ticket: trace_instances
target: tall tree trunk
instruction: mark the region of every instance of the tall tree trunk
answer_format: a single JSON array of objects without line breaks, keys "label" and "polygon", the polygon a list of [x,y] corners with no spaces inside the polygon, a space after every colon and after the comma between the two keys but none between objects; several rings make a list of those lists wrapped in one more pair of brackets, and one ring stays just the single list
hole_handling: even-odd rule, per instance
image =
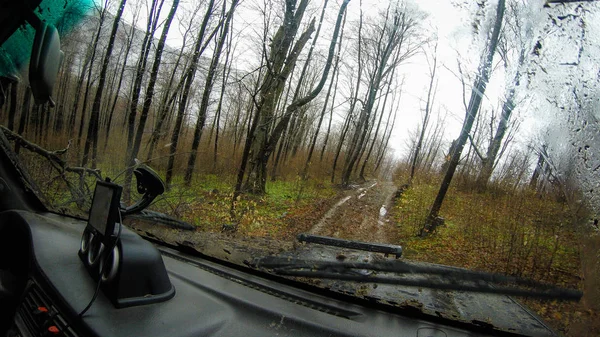
[{"label": "tall tree trunk", "polygon": [[50,127],[50,119],[51,112],[49,103],[44,103],[43,106],[41,120],[42,118],[43,122],[41,129],[43,144],[47,144],[48,136],[51,128]]},{"label": "tall tree trunk", "polygon": [[431,67],[430,72],[430,79],[429,86],[423,119],[419,137],[418,141],[416,145],[414,153],[411,164],[411,169],[410,173],[409,184],[411,184],[415,174],[416,169],[419,163],[419,158],[425,136],[429,122],[430,115],[435,95],[434,91],[437,89],[437,83],[434,90],[434,83],[436,74],[437,66],[437,41],[433,51],[433,58]]},{"label": "tall tree trunk", "polygon": [[[374,136],[366,156],[363,162],[363,164],[359,173],[359,178],[364,181],[366,180],[364,176],[365,174],[365,170],[368,160],[369,160],[375,144],[377,142],[380,128],[382,120],[387,103],[393,81],[391,79],[388,83],[388,87],[386,92],[381,110],[379,108],[376,110],[380,110],[380,114]],[[392,71],[390,78],[392,79],[394,78],[395,68]]]},{"label": "tall tree trunk", "polygon": [[203,43],[207,26],[212,15],[215,0],[210,0],[201,26],[195,42],[193,55],[190,65],[186,71],[183,80],[183,89],[178,107],[178,112],[176,118],[175,124],[171,139],[167,169],[165,180],[168,187],[172,181],[174,162],[184,118],[191,86],[198,66],[198,62],[201,54],[201,47]]},{"label": "tall tree trunk", "polygon": [[[67,98],[68,97],[70,98],[69,94],[70,90],[72,76],[71,69],[64,69],[68,67],[63,67],[63,70],[61,78],[62,80],[62,84],[58,100],[57,99],[56,115],[53,127],[54,134],[58,134],[62,132],[64,127],[65,121],[65,109]],[[67,63],[71,63],[72,58],[67,58]]]},{"label": "tall tree trunk", "polygon": [[[278,168],[280,163],[281,158],[286,156],[287,151],[284,151],[284,149],[288,150],[287,149],[290,145],[294,120],[293,116],[289,124],[288,122],[288,127],[284,131],[279,141],[279,145],[278,149],[272,169],[271,174],[271,181],[275,181],[277,177]],[[288,99],[292,87],[291,83],[294,76],[293,77],[295,67],[290,77],[290,82],[288,86],[283,104],[287,106]]]},{"label": "tall tree trunk", "polygon": [[[223,102],[226,90],[226,86],[232,69],[232,65],[229,61],[232,45],[231,34],[230,36],[228,45],[227,47],[226,56],[223,67],[222,81],[221,86],[221,90],[217,107],[215,119],[216,121],[214,146],[213,151],[213,172],[216,172],[218,159],[218,150],[220,130],[220,118],[222,110]],[[226,125],[224,125],[222,129],[226,130]],[[224,119],[227,120],[227,114]]]},{"label": "tall tree trunk", "polygon": [[320,153],[320,162],[324,161],[323,160],[324,155],[330,136],[332,123],[333,119],[333,112],[335,108],[335,103],[337,92],[338,85],[339,81],[339,71],[338,71],[335,77],[335,82],[333,90],[333,94],[331,102],[331,106],[329,110],[329,117],[327,131],[326,131],[322,146]]},{"label": "tall tree trunk", "polygon": [[465,144],[478,111],[491,73],[493,57],[495,53],[502,24],[505,8],[505,0],[499,0],[497,5],[496,16],[491,36],[483,56],[478,70],[479,74],[475,80],[462,129],[457,142],[439,191],[427,217],[425,224],[420,233],[421,236],[427,236],[430,232],[434,231],[438,222],[437,218],[446,194],[453,177]]},{"label": "tall tree trunk", "polygon": [[43,124],[42,111],[42,104],[38,105],[34,104],[31,109],[30,122],[31,120],[33,127],[34,125],[34,138],[36,142],[41,143],[41,133]]},{"label": "tall tree trunk", "polygon": [[[341,31],[338,43],[338,49],[331,79],[325,98],[322,109],[320,114],[315,133],[312,139],[306,161],[301,175],[303,179],[307,179],[308,167],[309,167],[317,140],[320,128],[326,112],[329,99],[334,83],[337,84],[337,80],[339,77],[338,71],[339,69],[339,62],[341,50],[343,39],[343,35],[346,19],[346,14],[344,17],[341,28]],[[333,103],[335,100],[335,91],[333,97]],[[328,136],[329,132],[329,127],[326,135]],[[323,11],[322,15],[325,13]]]},{"label": "tall tree trunk", "polygon": [[93,65],[96,57],[96,53],[98,46],[100,36],[106,15],[108,5],[108,1],[106,0],[103,7],[100,11],[100,18],[97,30],[90,48],[92,48],[88,69],[87,79],[85,89],[80,122],[77,140],[78,146],[78,150],[79,152],[79,147],[83,138],[83,132],[85,124],[86,114],[88,102],[89,92],[91,90]]},{"label": "tall tree trunk", "polygon": [[[31,94],[31,90],[29,86],[26,86],[25,92],[23,96],[23,102],[22,100],[21,110],[18,129],[17,133],[22,136],[26,129],[27,123],[28,125],[30,106]],[[15,143],[15,153],[19,154],[20,143]]]},{"label": "tall tree trunk", "polygon": [[[259,127],[253,136],[253,142],[251,146],[252,155],[249,159],[250,167],[246,189],[251,192],[260,194],[265,193],[266,177],[266,165],[282,133],[286,129],[290,119],[298,110],[311,101],[320,93],[326,81],[331,67],[337,41],[345,11],[349,0],[345,0],[340,8],[329,49],[327,60],[320,80],[316,87],[305,96],[295,100],[287,107],[285,112],[277,124],[269,134],[266,127]],[[270,55],[277,73],[267,75],[266,83],[273,83],[273,86],[269,85],[262,87],[268,91],[261,93],[262,109],[260,117],[262,119],[261,124],[267,123],[273,116],[273,107],[282,90],[282,86],[296,62],[297,58],[314,29],[314,19],[306,31],[302,34],[294,47],[290,49],[291,41],[287,42],[285,40],[290,38],[284,32],[295,34],[307,4],[305,0],[302,0],[296,11],[294,20],[284,22],[293,22],[293,27],[283,24],[273,40],[273,46],[284,46],[279,51],[278,55]],[[288,13],[293,11],[293,2],[286,6]],[[284,51],[291,50],[290,57],[285,57],[288,53],[280,53]]]},{"label": "tall tree trunk", "polygon": [[173,0],[172,6],[164,24],[160,38],[158,42],[151,71],[150,76],[146,90],[142,109],[131,151],[128,153],[128,157],[126,162],[127,168],[125,175],[123,194],[125,200],[129,199],[130,186],[132,178],[133,168],[135,165],[135,159],[138,155],[147,120],[153,100],[155,86],[157,79],[161,63],[162,55],[165,45],[168,33],[179,4],[179,0]]},{"label": "tall tree trunk", "polygon": [[129,108],[129,112],[127,116],[127,156],[126,165],[129,165],[129,159],[133,147],[135,128],[135,124],[141,91],[142,84],[146,69],[153,38],[161,11],[165,0],[159,0],[158,8],[156,7],[158,0],[152,0],[151,8],[149,13],[145,36],[143,40],[140,54],[136,68],[136,73],[131,92],[131,99]]},{"label": "tall tree trunk", "polygon": [[[312,57],[316,43],[319,37],[325,12],[328,2],[329,1],[325,0],[322,9],[315,37],[312,42],[305,62],[303,66],[299,80],[292,101],[297,100],[301,92],[304,88],[303,86],[307,70],[312,60]],[[292,148],[291,156],[295,158],[298,148],[299,138],[302,137],[301,127],[296,127],[296,122],[300,123],[304,115],[305,109],[299,109],[299,113],[294,113],[291,117],[291,121],[290,128],[286,128],[289,135],[286,147],[288,149]],[[287,150],[285,157],[287,157]]]},{"label": "tall tree trunk", "polygon": [[[337,57],[336,62],[334,66],[333,74],[326,94],[322,109],[319,115],[319,117],[315,131],[311,141],[310,146],[306,160],[302,170],[301,176],[303,180],[309,178],[307,176],[309,165],[310,165],[314,149],[315,148],[320,129],[328,104],[329,99],[333,85],[335,81],[335,76],[337,72],[339,57]],[[342,39],[340,36],[340,44]]]},{"label": "tall tree trunk", "polygon": [[259,97],[256,103],[257,115],[258,120],[252,122],[257,125],[250,137],[251,141],[243,151],[248,153],[248,160],[249,168],[246,182],[244,188],[248,192],[260,194],[265,192],[266,176],[266,165],[270,155],[266,150],[268,143],[271,124],[275,116],[275,109],[287,80],[295,65],[298,57],[314,30],[314,19],[310,24],[307,30],[303,32],[297,42],[293,45],[293,40],[297,33],[306,8],[308,4],[308,0],[300,0],[300,4],[296,4],[296,0],[287,0],[285,6],[285,15],[284,20],[272,39],[271,48],[266,63],[269,69],[264,76],[258,95]]},{"label": "tall tree trunk", "polygon": [[[503,104],[500,119],[495,133],[490,145],[487,150],[486,156],[482,161],[482,168],[477,179],[478,184],[481,188],[485,188],[490,179],[495,165],[498,159],[498,155],[506,132],[508,130],[510,118],[515,107],[515,95],[516,87],[520,80],[521,73],[518,69],[513,80],[513,86],[509,89],[505,100]],[[519,67],[524,61],[524,51],[522,51],[519,58]]]},{"label": "tall tree trunk", "polygon": [[[380,158],[382,158],[385,147],[387,146],[386,139],[391,133],[393,129],[397,112],[399,109],[404,83],[404,78],[402,78],[399,89],[394,91],[392,98],[392,108],[389,112],[386,121],[385,127],[383,132],[383,136],[377,148],[376,159],[376,164],[375,168],[373,172],[377,172],[379,167],[380,162]],[[393,121],[392,118],[392,112],[394,114]],[[390,119],[392,123],[390,126]]]},{"label": "tall tree trunk", "polygon": [[28,86],[26,86],[25,92],[23,96],[23,100],[21,106],[21,110],[18,129],[17,133],[22,136],[26,130],[26,127],[28,123],[29,119],[30,104],[31,96],[31,88]]},{"label": "tall tree trunk", "polygon": [[405,22],[399,19],[398,15],[406,15],[406,13],[399,13],[395,11],[389,30],[385,28],[388,27],[389,21],[390,8],[389,6],[385,16],[384,29],[379,30],[378,41],[375,52],[377,56],[369,83],[366,100],[360,111],[356,129],[352,141],[349,145],[349,155],[347,156],[342,174],[342,186],[349,186],[351,174],[357,162],[362,151],[369,128],[369,120],[371,116],[373,108],[377,99],[377,95],[385,77],[389,75],[388,70],[395,68],[397,64],[396,60],[392,60],[392,64],[388,63],[394,53],[397,57],[399,53],[396,48],[404,38],[404,33],[407,27],[403,27]]},{"label": "tall tree trunk", "polygon": [[118,92],[115,96],[115,92],[116,83],[118,75],[118,65],[121,64],[121,58],[123,54],[123,50],[124,46],[121,46],[116,60],[112,69],[109,73],[110,78],[108,82],[107,89],[108,95],[105,97],[103,105],[100,110],[100,125],[105,129],[106,129],[109,117],[109,110],[111,102],[113,99],[113,97],[118,96]]},{"label": "tall tree trunk", "polygon": [[334,160],[332,166],[331,183],[335,183],[335,176],[337,164],[340,156],[341,152],[347,133],[350,129],[353,115],[351,110],[347,115],[343,126],[341,132],[337,147],[335,153]]},{"label": "tall tree trunk", "polygon": [[[146,161],[152,160],[155,148],[163,133],[168,133],[163,128],[166,124],[168,127],[169,123],[164,123],[167,121],[167,117],[171,114],[170,112],[174,107],[176,92],[171,92],[173,83],[184,53],[186,45],[184,41],[177,58],[166,89],[165,90],[164,97],[159,107],[159,115],[148,143],[148,149]],[[173,96],[172,100],[168,99]]]},{"label": "tall tree trunk", "polygon": [[363,19],[362,0],[359,3],[360,14],[359,16],[358,39],[357,43],[358,51],[357,73],[356,86],[355,91],[352,97],[346,120],[345,126],[340,137],[333,164],[332,171],[331,182],[334,183],[335,179],[336,168],[347,133],[350,129],[351,125],[352,115],[354,112],[355,107],[358,100],[359,91],[362,81],[363,64],[362,59],[362,50],[363,46],[362,39]]},{"label": "tall tree trunk", "polygon": [[80,72],[76,87],[73,104],[70,111],[67,127],[69,137],[72,136],[75,129],[76,120],[77,112],[79,107],[79,103],[81,96],[81,92],[83,88],[83,84],[85,79],[85,75],[87,71],[87,67],[91,65],[91,50],[92,46],[90,45],[87,49],[86,56]]},{"label": "tall tree trunk", "polygon": [[104,151],[105,151],[108,144],[108,140],[109,138],[116,105],[120,97],[120,92],[128,59],[129,54],[135,37],[136,27],[135,23],[137,22],[137,12],[136,12],[132,23],[125,51],[124,58],[121,68],[119,72],[119,80],[115,91],[115,95],[108,113],[108,118],[105,136]]},{"label": "tall tree trunk", "polygon": [[77,136],[77,143],[79,147],[83,138],[83,132],[85,125],[86,114],[88,102],[89,93],[91,86],[92,79],[91,79],[93,64],[93,59],[92,59],[88,68],[88,73],[84,92],[80,119]]},{"label": "tall tree trunk", "polygon": [[91,160],[92,168],[96,168],[98,137],[98,131],[100,110],[106,77],[107,72],[119,25],[120,20],[127,0],[121,0],[119,7],[115,16],[109,40],[102,64],[99,81],[93,103],[88,126],[88,130],[83,155],[82,166],[86,166],[91,145],[92,148],[92,156]]},{"label": "tall tree trunk", "polygon": [[[397,114],[397,113],[399,109],[398,106],[394,111],[394,115],[392,121],[391,127],[390,127],[386,137],[386,133],[384,131],[384,139],[382,139],[381,148],[381,150],[378,156],[378,158],[376,162],[376,165],[373,172],[377,172],[385,156],[385,153],[387,149],[395,123]],[[388,119],[387,123],[389,123],[389,117],[388,115]],[[390,116],[392,111],[390,109]]]},{"label": "tall tree trunk", "polygon": [[191,185],[192,177],[195,167],[198,149],[207,114],[210,96],[213,88],[214,81],[223,47],[226,41],[230,23],[239,0],[232,0],[229,12],[225,14],[225,1],[223,5],[223,13],[226,17],[223,27],[223,31],[217,43],[207,75],[201,100],[198,119],[195,127],[191,151],[188,162],[184,178],[184,183],[187,187]]}]

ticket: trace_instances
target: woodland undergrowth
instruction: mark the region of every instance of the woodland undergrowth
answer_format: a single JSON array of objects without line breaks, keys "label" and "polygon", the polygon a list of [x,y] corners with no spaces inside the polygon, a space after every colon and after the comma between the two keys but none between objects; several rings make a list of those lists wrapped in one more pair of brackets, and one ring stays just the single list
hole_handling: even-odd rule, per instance
[{"label": "woodland undergrowth", "polygon": [[[483,192],[460,184],[452,185],[441,211],[445,224],[437,229],[433,234],[424,239],[418,236],[440,184],[432,177],[417,177],[395,202],[391,214],[397,226],[397,242],[403,246],[405,258],[490,272],[495,272],[524,277],[569,288],[584,288],[584,279],[582,270],[583,238],[589,234],[572,212],[568,204],[551,196],[541,196],[530,190],[516,190],[493,184]],[[571,336],[589,335],[591,331],[600,332],[599,312],[584,289],[584,299],[578,303],[524,299],[524,301],[557,330]],[[582,324],[588,327],[584,332],[580,328]]]}]

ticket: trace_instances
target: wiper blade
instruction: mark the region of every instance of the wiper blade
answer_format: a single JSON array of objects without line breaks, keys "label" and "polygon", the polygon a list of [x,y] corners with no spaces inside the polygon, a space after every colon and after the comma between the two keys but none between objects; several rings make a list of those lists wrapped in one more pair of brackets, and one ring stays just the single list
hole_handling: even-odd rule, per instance
[{"label": "wiper blade", "polygon": [[331,246],[346,248],[365,251],[381,253],[388,255],[393,255],[397,258],[400,258],[402,254],[402,247],[397,245],[373,243],[350,240],[315,235],[304,233],[302,233],[297,236],[297,240],[300,242],[314,243]]},{"label": "wiper blade", "polygon": [[267,269],[278,275],[311,278],[328,279],[369,283],[390,284],[437,289],[486,293],[539,298],[578,301],[582,296],[582,291],[562,288],[523,278],[504,275],[500,274],[474,271],[453,267],[414,263],[398,260],[373,261],[368,263],[358,262],[323,261],[271,256],[255,259],[251,265],[257,268]]},{"label": "wiper blade", "polygon": [[128,218],[147,220],[155,223],[159,223],[173,228],[185,230],[194,230],[196,227],[193,225],[184,221],[179,220],[169,216],[163,213],[158,212],[149,210],[143,210],[138,213],[133,214],[128,216]]}]

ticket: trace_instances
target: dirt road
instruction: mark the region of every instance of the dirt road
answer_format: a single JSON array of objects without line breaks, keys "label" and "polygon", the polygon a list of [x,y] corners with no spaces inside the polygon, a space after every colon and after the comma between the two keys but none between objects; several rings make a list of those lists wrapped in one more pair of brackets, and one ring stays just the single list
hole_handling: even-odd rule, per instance
[{"label": "dirt road", "polygon": [[392,182],[374,181],[365,184],[350,191],[329,210],[325,214],[318,223],[313,226],[309,233],[313,234],[367,242],[388,243],[394,244],[393,240],[394,225],[387,219],[388,211],[397,188]]}]

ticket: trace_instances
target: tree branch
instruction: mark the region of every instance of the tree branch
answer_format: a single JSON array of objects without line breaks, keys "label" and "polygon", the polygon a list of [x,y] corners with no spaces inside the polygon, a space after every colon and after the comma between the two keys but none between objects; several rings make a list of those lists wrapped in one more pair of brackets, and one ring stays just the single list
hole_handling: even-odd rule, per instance
[{"label": "tree branch", "polygon": [[93,169],[85,167],[69,167],[66,162],[58,156],[66,153],[70,146],[70,142],[66,148],[55,151],[49,151],[32,142],[28,141],[18,134],[0,125],[0,128],[4,133],[8,140],[16,141],[22,147],[43,157],[49,160],[53,166],[59,173],[70,172],[76,173],[82,175],[86,173],[95,176],[98,180],[102,180],[101,171],[98,169]]},{"label": "tree branch", "polygon": [[[329,49],[327,60],[320,80],[316,87],[307,95],[294,101],[288,106],[284,115],[274,129],[271,136],[268,141],[267,146],[267,152],[272,151],[279,138],[280,134],[286,127],[291,115],[298,109],[313,100],[321,91],[327,79],[330,68],[331,68],[333,57],[335,53],[335,47],[340,30],[342,20],[347,6],[350,0],[344,0],[340,8]],[[314,21],[310,24],[314,26]]]},{"label": "tree branch", "polygon": [[487,160],[487,157],[484,157],[479,150],[476,145],[471,135],[469,134],[468,133],[468,138],[472,147],[475,151],[475,152],[479,158],[483,161]]}]

